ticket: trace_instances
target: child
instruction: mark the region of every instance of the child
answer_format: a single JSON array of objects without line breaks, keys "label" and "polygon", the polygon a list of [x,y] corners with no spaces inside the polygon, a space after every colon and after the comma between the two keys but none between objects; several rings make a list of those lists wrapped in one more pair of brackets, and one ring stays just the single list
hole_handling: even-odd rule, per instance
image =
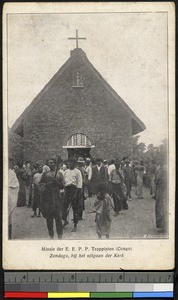
[{"label": "child", "polygon": [[105,184],[104,183],[100,183],[97,187],[98,192],[96,201],[94,204],[94,209],[96,213],[95,221],[96,223],[96,228],[98,236],[98,239],[101,239],[104,234],[108,240],[109,239],[110,229],[111,218],[110,217],[110,209],[113,208],[112,202],[111,198],[107,192],[107,188]]},{"label": "child", "polygon": [[[39,187],[42,176],[42,170],[43,172],[42,166],[39,166],[38,168],[38,172],[34,174],[33,179],[33,188],[34,194],[32,208],[34,213],[31,217],[33,218],[37,216],[40,217],[41,217],[40,208],[40,192]],[[38,216],[37,213],[37,207],[38,209]]]}]

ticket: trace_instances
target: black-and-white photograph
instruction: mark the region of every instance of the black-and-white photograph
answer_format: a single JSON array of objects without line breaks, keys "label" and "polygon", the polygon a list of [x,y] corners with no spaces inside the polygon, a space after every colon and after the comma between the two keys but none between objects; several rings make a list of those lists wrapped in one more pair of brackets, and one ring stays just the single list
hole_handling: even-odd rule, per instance
[{"label": "black-and-white photograph", "polygon": [[168,14],[163,12],[120,12],[57,13],[10,13],[6,15],[6,44],[7,92],[8,160],[8,240],[38,240],[59,239],[68,240],[129,239],[169,239],[169,182],[168,178],[169,162],[169,102],[168,91],[169,87],[168,64]]}]

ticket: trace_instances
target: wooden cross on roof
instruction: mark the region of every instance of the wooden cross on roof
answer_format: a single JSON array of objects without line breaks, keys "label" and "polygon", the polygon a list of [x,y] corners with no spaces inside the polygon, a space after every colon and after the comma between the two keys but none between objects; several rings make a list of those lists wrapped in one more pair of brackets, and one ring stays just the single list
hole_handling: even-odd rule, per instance
[{"label": "wooden cross on roof", "polygon": [[78,37],[78,30],[76,30],[76,37],[67,38],[70,40],[76,40],[76,48],[78,48],[78,40],[86,40],[86,38],[84,38]]}]

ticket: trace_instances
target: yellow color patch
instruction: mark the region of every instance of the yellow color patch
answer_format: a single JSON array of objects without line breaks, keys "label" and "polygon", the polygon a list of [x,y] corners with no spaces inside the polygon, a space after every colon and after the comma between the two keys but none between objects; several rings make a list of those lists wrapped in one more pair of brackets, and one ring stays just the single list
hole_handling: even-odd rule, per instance
[{"label": "yellow color patch", "polygon": [[90,298],[90,293],[86,292],[61,292],[62,293],[58,292],[50,292],[52,293],[48,293],[48,298]]}]

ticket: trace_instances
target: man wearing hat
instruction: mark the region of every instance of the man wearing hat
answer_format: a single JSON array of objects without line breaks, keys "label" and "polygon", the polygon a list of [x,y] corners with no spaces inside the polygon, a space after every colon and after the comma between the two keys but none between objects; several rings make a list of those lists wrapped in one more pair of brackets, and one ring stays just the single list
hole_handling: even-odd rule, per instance
[{"label": "man wearing hat", "polygon": [[15,208],[17,205],[18,194],[19,188],[19,183],[13,168],[14,164],[14,162],[12,156],[9,157],[8,174],[8,229],[9,239],[13,238],[12,237],[12,224],[13,212]]},{"label": "man wearing hat", "polygon": [[81,171],[80,171],[75,167],[76,163],[75,159],[72,158],[68,160],[68,166],[69,168],[65,171],[64,175],[65,191],[65,197],[64,202],[63,213],[64,227],[68,225],[67,217],[69,212],[70,206],[71,204],[73,211],[73,217],[74,227],[71,232],[76,232],[77,230],[78,218],[79,220],[78,211],[78,199],[77,194],[81,192],[82,188],[82,184],[83,184]]},{"label": "man wearing hat", "polygon": [[130,160],[127,158],[125,161],[125,166],[123,167],[124,181],[127,189],[127,193],[126,196],[127,196],[130,201],[131,199],[131,191],[133,180],[134,175],[133,174],[133,170],[131,166],[130,165]]}]

